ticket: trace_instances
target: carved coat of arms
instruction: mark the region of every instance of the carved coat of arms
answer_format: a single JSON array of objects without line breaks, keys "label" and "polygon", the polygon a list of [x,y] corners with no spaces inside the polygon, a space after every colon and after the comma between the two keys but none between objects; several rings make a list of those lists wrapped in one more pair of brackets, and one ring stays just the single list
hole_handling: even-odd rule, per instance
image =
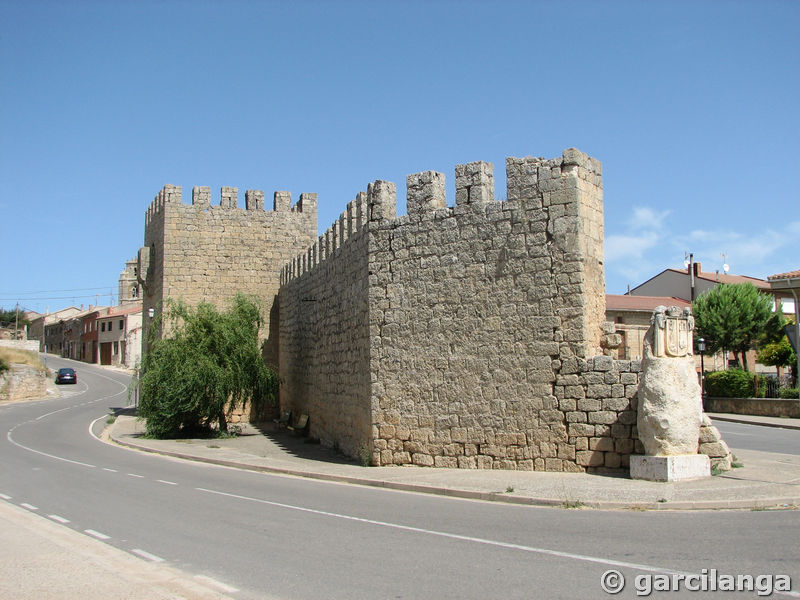
[{"label": "carved coat of arms", "polygon": [[659,306],[655,310],[651,319],[653,327],[653,355],[659,357],[683,357],[693,354],[693,339],[694,319],[688,306],[682,311],[674,306],[669,307]]}]

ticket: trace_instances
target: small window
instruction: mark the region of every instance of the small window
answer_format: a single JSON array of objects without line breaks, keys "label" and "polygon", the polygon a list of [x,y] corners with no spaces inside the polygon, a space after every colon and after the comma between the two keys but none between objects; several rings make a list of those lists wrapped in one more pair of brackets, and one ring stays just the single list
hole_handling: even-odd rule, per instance
[{"label": "small window", "polygon": [[124,328],[124,320],[122,319],[120,320],[119,321],[119,330],[123,330]]},{"label": "small window", "polygon": [[114,343],[113,341],[113,355],[115,355],[115,356],[119,354],[119,344],[116,340]]},{"label": "small window", "polygon": [[101,323],[101,331],[104,332],[105,330],[105,322]]}]

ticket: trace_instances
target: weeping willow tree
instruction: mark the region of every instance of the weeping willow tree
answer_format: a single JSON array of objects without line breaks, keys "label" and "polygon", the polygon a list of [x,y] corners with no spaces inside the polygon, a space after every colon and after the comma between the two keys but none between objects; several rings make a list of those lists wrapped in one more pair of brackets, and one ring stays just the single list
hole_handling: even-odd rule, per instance
[{"label": "weeping willow tree", "polygon": [[[241,294],[236,294],[228,311],[221,312],[213,305],[204,302],[193,308],[180,301],[168,302],[160,318],[168,323],[169,337],[150,341],[149,350],[143,360],[140,377],[141,393],[138,416],[146,420],[146,433],[149,437],[162,438],[187,437],[217,431],[227,433],[230,413],[238,408],[245,409],[249,402],[258,412],[267,403],[275,403],[279,378],[264,364],[258,341],[258,331],[262,321],[258,303]],[[158,322],[150,331],[160,330]]]}]

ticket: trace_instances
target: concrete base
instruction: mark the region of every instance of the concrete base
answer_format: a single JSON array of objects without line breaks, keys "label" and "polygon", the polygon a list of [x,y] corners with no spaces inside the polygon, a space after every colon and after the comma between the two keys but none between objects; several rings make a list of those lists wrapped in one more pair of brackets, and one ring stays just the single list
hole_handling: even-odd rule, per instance
[{"label": "concrete base", "polygon": [[630,475],[632,479],[641,479],[653,481],[677,481],[710,477],[711,473],[710,460],[708,456],[703,454],[695,454],[691,455],[660,456],[640,455],[630,455]]}]

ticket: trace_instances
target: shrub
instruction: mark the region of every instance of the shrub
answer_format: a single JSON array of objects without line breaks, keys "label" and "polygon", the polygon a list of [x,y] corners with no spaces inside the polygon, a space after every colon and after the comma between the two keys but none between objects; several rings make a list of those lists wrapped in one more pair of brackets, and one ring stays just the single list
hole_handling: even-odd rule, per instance
[{"label": "shrub", "polygon": [[[754,379],[756,376],[742,369],[727,369],[729,370],[709,372],[705,376],[705,388],[707,395],[713,397],[744,398],[754,397],[755,391]],[[766,379],[759,375],[759,395],[763,396],[766,389]]]},{"label": "shrub", "polygon": [[799,392],[798,388],[781,388],[779,391],[779,397],[783,399],[799,399]]},{"label": "shrub", "polygon": [[159,438],[189,437],[210,433],[215,423],[219,432],[227,432],[227,418],[234,409],[252,403],[257,408],[265,402],[275,403],[278,382],[276,374],[265,365],[258,344],[258,329],[261,322],[258,306],[243,295],[236,295],[229,311],[220,314],[213,305],[202,303],[192,309],[179,302],[167,306],[164,316],[172,321],[174,332],[170,338],[152,341],[142,364],[139,416],[145,419],[147,436]]},{"label": "shrub", "polygon": [[9,364],[5,362],[6,361],[1,358],[0,359],[0,374],[10,369],[10,368]]}]

